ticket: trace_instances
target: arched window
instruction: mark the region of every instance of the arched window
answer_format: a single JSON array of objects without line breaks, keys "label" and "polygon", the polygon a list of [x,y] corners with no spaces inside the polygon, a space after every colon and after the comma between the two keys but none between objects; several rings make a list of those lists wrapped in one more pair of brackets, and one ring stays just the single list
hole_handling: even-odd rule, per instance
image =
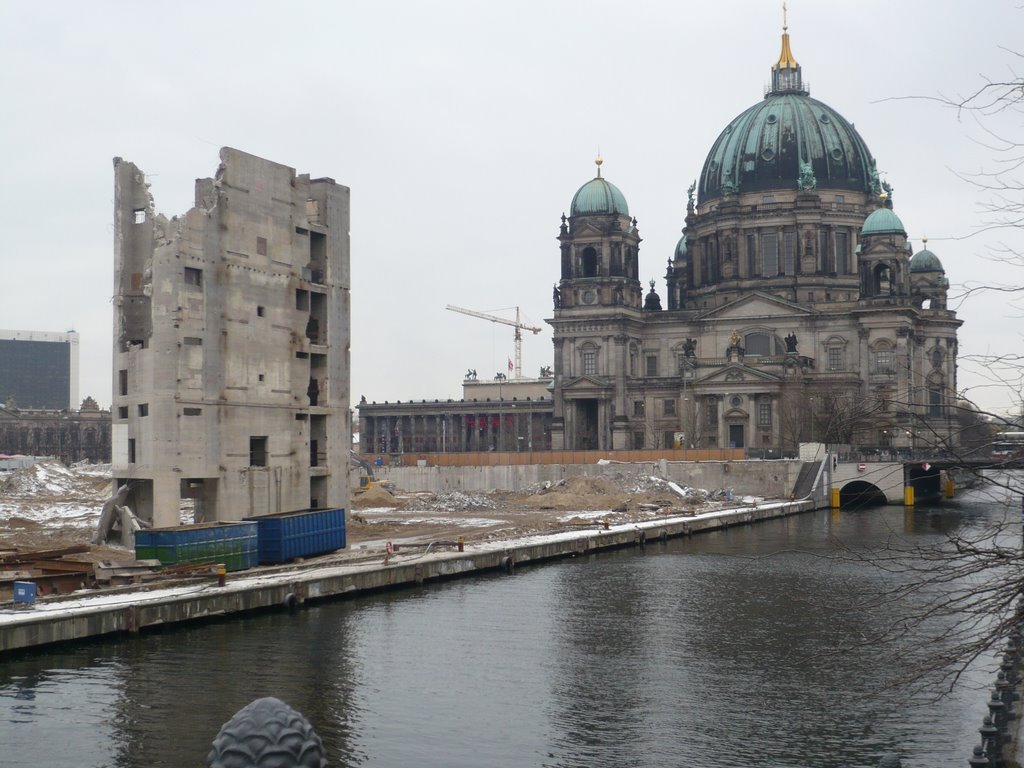
[{"label": "arched window", "polygon": [[874,278],[873,283],[873,293],[877,296],[889,295],[893,292],[892,287],[892,281],[890,269],[887,264],[879,264],[874,269],[873,274]]},{"label": "arched window", "polygon": [[837,336],[832,336],[827,339],[824,344],[826,353],[826,369],[830,371],[841,371],[846,369],[845,349],[847,342],[844,338]]},{"label": "arched window", "polygon": [[895,374],[895,360],[894,347],[890,341],[886,340],[881,340],[873,346],[871,354],[871,373],[879,375],[888,375],[890,376]]},{"label": "arched window", "polygon": [[744,338],[745,354],[749,356],[764,355],[771,355],[771,341],[772,337],[768,334],[762,332],[748,333]]},{"label": "arched window", "polygon": [[598,273],[598,262],[596,250],[592,247],[587,247],[582,254],[582,261],[583,277],[596,277]]},{"label": "arched window", "polygon": [[598,373],[597,348],[594,344],[587,342],[581,348],[581,367],[583,375],[595,375]]}]

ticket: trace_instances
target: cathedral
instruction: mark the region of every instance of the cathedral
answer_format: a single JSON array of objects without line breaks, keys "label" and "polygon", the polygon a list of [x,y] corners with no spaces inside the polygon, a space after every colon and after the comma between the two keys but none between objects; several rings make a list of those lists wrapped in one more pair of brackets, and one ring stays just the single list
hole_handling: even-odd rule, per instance
[{"label": "cathedral", "polygon": [[771,85],[763,99],[726,124],[708,153],[699,178],[689,189],[682,237],[668,259],[663,293],[641,283],[638,258],[642,240],[624,194],[602,175],[599,157],[596,176],[578,189],[560,227],[560,278],[554,288],[552,325],[554,349],[551,434],[552,449],[744,448],[749,456],[777,456],[794,451],[800,442],[823,442],[898,453],[956,443],[957,330],[961,322],[947,306],[948,281],[939,258],[925,247],[914,254],[906,229],[894,209],[892,189],[879,175],[868,146],[849,120],[809,94],[784,25],[779,58],[771,67]]}]

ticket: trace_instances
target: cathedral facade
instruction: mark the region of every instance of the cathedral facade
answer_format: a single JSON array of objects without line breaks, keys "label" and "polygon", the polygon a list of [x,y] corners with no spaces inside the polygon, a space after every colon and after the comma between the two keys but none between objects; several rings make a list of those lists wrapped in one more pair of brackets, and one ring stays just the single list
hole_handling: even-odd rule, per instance
[{"label": "cathedral facade", "polygon": [[774,456],[793,451],[800,442],[815,441],[896,452],[956,445],[957,330],[961,322],[945,303],[949,284],[939,258],[925,248],[914,254],[905,227],[893,209],[892,189],[879,175],[865,141],[842,115],[809,95],[784,28],[780,57],[772,66],[772,85],[762,100],[728,123],[708,153],[699,180],[689,188],[683,236],[668,259],[664,296],[640,283],[640,235],[623,193],[598,172],[576,192],[560,229],[560,277],[553,296],[554,381],[551,444],[554,449],[746,448],[748,455]]}]

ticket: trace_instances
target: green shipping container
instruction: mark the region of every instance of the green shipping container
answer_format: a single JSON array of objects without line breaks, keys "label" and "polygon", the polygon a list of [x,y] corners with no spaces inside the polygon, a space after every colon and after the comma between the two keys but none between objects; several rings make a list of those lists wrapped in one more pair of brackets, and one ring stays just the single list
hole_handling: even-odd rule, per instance
[{"label": "green shipping container", "polygon": [[236,571],[251,568],[257,565],[258,553],[258,531],[256,523],[241,522],[237,523],[213,523],[144,530],[136,532],[136,559],[156,559],[166,566],[223,563],[227,571]]}]

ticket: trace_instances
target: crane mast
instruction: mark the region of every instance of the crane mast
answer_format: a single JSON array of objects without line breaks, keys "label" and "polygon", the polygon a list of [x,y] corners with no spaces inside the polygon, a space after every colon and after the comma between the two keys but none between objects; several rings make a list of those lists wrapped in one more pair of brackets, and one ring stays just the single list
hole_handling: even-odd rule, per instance
[{"label": "crane mast", "polygon": [[486,320],[491,322],[514,327],[515,358],[514,365],[514,374],[516,379],[522,378],[522,368],[521,357],[522,337],[521,330],[527,330],[535,334],[542,332],[542,328],[524,324],[520,320],[520,311],[518,306],[515,307],[516,316],[514,321],[505,318],[448,304],[446,308],[447,310]]}]

